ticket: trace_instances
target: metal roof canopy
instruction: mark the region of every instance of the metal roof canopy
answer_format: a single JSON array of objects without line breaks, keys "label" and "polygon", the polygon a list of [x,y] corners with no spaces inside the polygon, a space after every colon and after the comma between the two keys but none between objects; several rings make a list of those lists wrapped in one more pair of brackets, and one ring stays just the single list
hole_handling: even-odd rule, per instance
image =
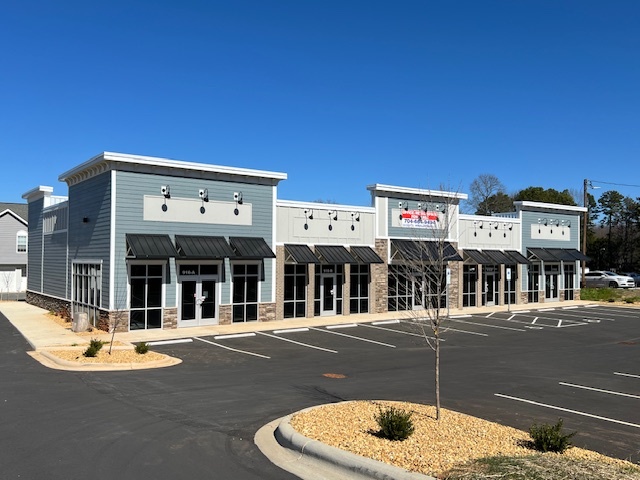
[{"label": "metal roof canopy", "polygon": [[488,257],[493,260],[493,264],[509,264],[513,263],[513,259],[500,250],[483,250],[483,253]]},{"label": "metal roof canopy", "polygon": [[344,246],[339,246],[315,245],[315,251],[319,258],[321,263],[330,264],[346,264],[357,263],[357,261]]},{"label": "metal roof canopy", "polygon": [[319,259],[315,256],[313,252],[308,245],[289,244],[285,244],[285,263],[306,264],[314,264],[319,263]]},{"label": "metal roof canopy", "polygon": [[477,264],[481,265],[486,264],[492,264],[493,260],[487,257],[479,250],[465,249],[463,252],[464,256],[466,256],[470,259]]},{"label": "metal roof canopy", "polygon": [[184,258],[201,259],[221,259],[232,256],[235,254],[223,236],[196,236],[176,235],[175,238],[176,249],[180,257]]},{"label": "metal roof canopy", "polygon": [[528,254],[534,256],[544,262],[571,261],[569,262],[576,261],[589,260],[589,258],[577,250],[575,249],[547,248],[528,248]]},{"label": "metal roof canopy", "polygon": [[230,257],[234,259],[252,259],[277,258],[266,242],[263,237],[229,237],[229,242],[234,253]]},{"label": "metal roof canopy", "polygon": [[165,234],[126,234],[126,243],[127,247],[126,258],[147,259],[167,259],[178,255],[176,250],[169,236]]},{"label": "metal roof canopy", "polygon": [[353,246],[349,248],[351,253],[359,263],[364,264],[380,264],[385,263],[380,257],[371,247],[365,246]]},{"label": "metal roof canopy", "polygon": [[530,264],[531,262],[523,255],[519,252],[515,250],[505,250],[504,253],[508,256],[512,258],[515,263],[520,264]]},{"label": "metal roof canopy", "polygon": [[[441,259],[441,257],[437,242],[414,240],[395,240],[391,239],[391,245],[396,251],[391,257],[399,256],[398,260],[409,261],[428,261],[433,262]],[[442,249],[442,259],[445,261],[462,261],[463,259],[450,242],[444,242]]]}]

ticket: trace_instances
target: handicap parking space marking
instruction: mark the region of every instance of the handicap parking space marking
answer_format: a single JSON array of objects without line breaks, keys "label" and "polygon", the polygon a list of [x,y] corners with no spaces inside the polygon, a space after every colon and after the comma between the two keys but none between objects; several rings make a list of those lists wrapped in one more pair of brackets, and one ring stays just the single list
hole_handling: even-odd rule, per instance
[{"label": "handicap parking space marking", "polygon": [[353,339],[371,343],[392,348],[396,348],[396,346],[389,344],[372,340],[343,333],[331,330],[323,329],[315,327],[311,327],[312,330],[332,334],[342,336]]},{"label": "handicap parking space marking", "polygon": [[301,342],[275,335],[263,332],[257,332],[258,334],[284,341],[288,342],[302,346],[327,352],[332,353],[338,353],[338,351],[325,348]]},{"label": "handicap parking space marking", "polygon": [[560,385],[575,388],[602,393],[613,395],[621,396],[631,398],[640,399],[640,395],[637,395],[620,392],[616,392],[614,391],[585,386],[583,385],[573,384],[565,382],[559,382]]},{"label": "handicap parking space marking", "polygon": [[624,376],[627,377],[636,378],[640,378],[640,375],[636,375],[627,373],[618,372],[614,372],[614,375]]},{"label": "handicap parking space marking", "polygon": [[493,394],[498,397],[521,402],[542,407],[574,414],[587,417],[623,425],[640,428],[640,424],[636,424],[624,421],[601,416],[557,406],[517,397],[497,393]]},{"label": "handicap parking space marking", "polygon": [[246,351],[233,348],[214,342],[197,337],[192,337],[196,340],[219,347],[225,349],[236,352],[259,357],[261,358],[270,359],[271,357],[253,352]]}]

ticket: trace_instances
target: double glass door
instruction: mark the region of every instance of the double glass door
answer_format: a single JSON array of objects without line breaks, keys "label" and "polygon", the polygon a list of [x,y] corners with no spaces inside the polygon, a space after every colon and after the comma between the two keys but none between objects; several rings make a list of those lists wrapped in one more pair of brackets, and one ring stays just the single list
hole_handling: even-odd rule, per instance
[{"label": "double glass door", "polygon": [[559,298],[558,291],[559,293],[559,288],[558,279],[559,275],[554,273],[545,273],[545,301],[557,301]]},{"label": "double glass door", "polygon": [[181,284],[179,326],[183,327],[218,324],[216,308],[217,309],[216,295],[217,277],[206,277],[198,276],[194,278],[182,279]]}]

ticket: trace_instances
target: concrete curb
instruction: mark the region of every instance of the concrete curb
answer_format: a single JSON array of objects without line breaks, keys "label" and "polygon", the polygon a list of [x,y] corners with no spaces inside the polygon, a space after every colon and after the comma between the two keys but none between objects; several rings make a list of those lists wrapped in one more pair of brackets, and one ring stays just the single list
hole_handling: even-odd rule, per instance
[{"label": "concrete curb", "polygon": [[163,359],[159,360],[141,363],[85,363],[66,360],[58,357],[48,351],[41,350],[31,352],[27,352],[31,357],[38,361],[44,366],[54,369],[70,371],[124,371],[137,370],[168,367],[180,364],[183,360],[165,355]]},{"label": "concrete curb", "polygon": [[[288,415],[281,419],[274,433],[277,442],[284,447],[326,462],[344,471],[345,478],[369,478],[379,480],[437,480],[433,477],[408,471],[401,468],[351,453],[306,437],[291,428],[290,421],[293,415]],[[307,411],[317,407],[312,407],[301,411]]]}]

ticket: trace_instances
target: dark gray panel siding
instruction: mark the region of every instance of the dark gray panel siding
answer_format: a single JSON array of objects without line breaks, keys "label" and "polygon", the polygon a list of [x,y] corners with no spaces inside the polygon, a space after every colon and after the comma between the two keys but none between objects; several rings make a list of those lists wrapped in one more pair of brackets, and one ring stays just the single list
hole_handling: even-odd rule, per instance
[{"label": "dark gray panel siding", "polygon": [[28,234],[28,268],[27,289],[37,292],[41,292],[42,256],[42,212],[44,203],[44,199],[40,199],[29,203],[28,214],[28,221],[29,225]]},{"label": "dark gray panel siding", "polygon": [[[128,172],[117,172],[116,186],[117,198],[116,210],[117,214],[115,259],[116,265],[116,283],[126,285],[127,277],[125,256],[126,252],[125,233],[169,234],[173,241],[175,234],[190,235],[231,236],[244,236],[263,237],[274,251],[273,239],[273,187],[239,182],[218,181]],[[143,195],[159,195],[161,185],[170,185],[171,197],[198,199],[198,189],[207,188],[210,201],[233,201],[233,192],[242,191],[244,202],[252,204],[252,226],[211,224],[143,221]],[[167,280],[165,301],[167,307],[176,306],[176,282],[175,263],[172,259],[169,263],[171,276]],[[261,302],[272,301],[272,260],[265,260],[265,281],[262,285]],[[222,284],[221,303],[226,304],[230,302],[230,282],[229,261],[225,262],[227,281]]]},{"label": "dark gray panel siding", "polygon": [[[111,172],[106,172],[97,176],[84,181],[69,188],[69,264],[75,259],[86,260],[102,260],[102,308],[109,308],[108,302],[109,296],[109,277],[110,267],[109,263],[110,243],[111,208]],[[72,268],[67,268],[68,276]],[[87,221],[83,221],[86,217]]]},{"label": "dark gray panel siding", "polygon": [[69,299],[67,269],[67,233],[65,232],[44,235],[43,281],[43,293],[56,297],[65,299]]}]

